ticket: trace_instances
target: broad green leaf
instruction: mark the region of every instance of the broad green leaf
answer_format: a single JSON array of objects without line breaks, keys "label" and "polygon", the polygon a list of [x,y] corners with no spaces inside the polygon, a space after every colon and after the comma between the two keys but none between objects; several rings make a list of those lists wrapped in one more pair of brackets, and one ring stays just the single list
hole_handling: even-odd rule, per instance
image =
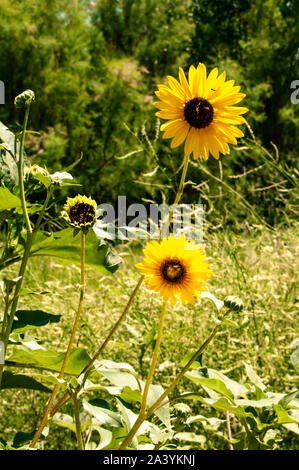
[{"label": "broad green leaf", "polygon": [[1,187],[0,188],[0,211],[7,210],[9,210],[21,207],[21,200],[16,196],[10,192],[7,188]]},{"label": "broad green leaf", "polygon": [[[45,350],[29,351],[22,349],[16,349],[14,353],[7,359],[7,362],[25,363],[28,367],[32,366],[33,367],[60,372],[65,355],[65,353],[58,353],[54,351]],[[79,375],[84,368],[89,362],[90,358],[84,348],[73,348],[70,355],[65,371],[66,374],[75,375],[75,376]]]},{"label": "broad green leaf", "polygon": [[63,389],[67,388],[67,381],[62,378],[59,379],[59,378],[53,375],[45,374],[32,374],[32,377],[41,380],[45,380],[43,381],[48,382],[55,385],[57,384],[58,385]]},{"label": "broad green leaf", "polygon": [[215,391],[221,395],[226,397],[230,399],[233,399],[234,397],[233,393],[229,390],[221,380],[212,378],[208,378],[202,377],[202,376],[198,370],[194,371],[186,372],[185,376],[194,382],[201,385],[211,389]]},{"label": "broad green leaf", "polygon": [[[94,430],[99,432],[100,436],[100,443],[97,449],[95,450],[101,450],[105,449],[106,450],[110,449],[113,450],[117,449],[121,442],[122,442],[126,435],[126,429],[123,427],[117,427],[119,428],[114,427],[109,430],[109,431],[99,426],[93,424],[93,428]],[[111,440],[108,444],[108,441],[111,436]]]},{"label": "broad green leaf", "polygon": [[[67,228],[33,244],[31,252],[31,256],[47,256],[56,257],[63,261],[80,265],[81,261],[81,245],[80,236],[78,233],[75,237],[73,228]],[[85,258],[86,264],[100,271],[101,273],[106,274],[113,273],[118,267],[121,261],[120,258],[112,253],[109,247],[106,243],[100,243],[93,231],[94,230],[90,230],[86,236],[86,253]]]},{"label": "broad green leaf", "polygon": [[[121,393],[116,391],[115,395],[119,395],[124,401],[128,397],[128,402],[132,402],[133,394],[136,401],[141,401],[141,396],[139,387],[144,388],[145,382],[137,380],[136,374],[132,366],[126,363],[118,363],[111,361],[104,361],[95,361],[94,366],[98,373],[104,377],[116,387],[120,387]],[[162,386],[158,385],[151,385],[149,389],[147,402],[149,407],[163,394],[164,390]],[[169,408],[168,404],[156,410],[155,413],[169,430],[171,428],[170,419]],[[131,389],[132,392],[128,391]]]},{"label": "broad green leaf", "polygon": [[195,399],[208,406],[212,407],[217,410],[222,411],[228,411],[236,416],[241,418],[245,418],[248,416],[252,416],[252,414],[245,412],[241,406],[237,406],[230,403],[227,398],[223,397],[214,399],[202,397],[201,395],[194,393],[188,394],[182,394],[179,398],[191,399]]},{"label": "broad green leaf", "polygon": [[[129,408],[125,407],[123,403],[119,400],[117,398],[118,408],[120,413],[123,421],[126,426],[127,430],[128,433],[132,428],[137,419],[137,415],[130,410]],[[149,431],[149,426],[147,421],[144,421],[136,433],[132,441],[133,446],[136,448],[138,442],[137,441],[137,436],[144,434],[147,434]]]},{"label": "broad green leaf", "polygon": [[34,179],[35,179],[39,181],[47,188],[52,184],[52,180],[51,180],[50,176],[45,175],[40,173],[38,173],[34,175]]},{"label": "broad green leaf", "polygon": [[255,372],[251,366],[243,361],[242,361],[245,367],[246,373],[250,381],[264,392],[266,390],[266,386],[264,385],[262,381]]},{"label": "broad green leaf", "polygon": [[0,124],[0,170],[3,175],[5,184],[10,185],[18,185],[18,170],[16,161],[15,156],[15,146],[18,155],[19,149],[19,141],[15,142],[15,137],[14,133],[9,130],[1,121]]},{"label": "broad green leaf", "polygon": [[107,407],[102,406],[103,404],[103,400],[98,401],[98,406],[96,400],[89,402],[83,399],[83,407],[89,414],[93,416],[100,425],[105,425],[113,427],[121,427],[122,423],[121,419],[118,413],[112,411]]},{"label": "broad green leaf", "polygon": [[277,423],[280,424],[298,423],[299,421],[299,417],[293,416],[295,417],[292,417],[288,414],[286,410],[279,405],[273,405],[273,408],[276,413],[277,417]]},{"label": "broad green leaf", "polygon": [[93,429],[97,431],[99,433],[100,437],[100,442],[98,446],[97,446],[95,450],[101,450],[108,446],[112,441],[113,437],[113,433],[110,431],[99,426],[94,426]]},{"label": "broad green leaf", "polygon": [[[154,414],[161,420],[168,430],[171,430],[171,425],[169,408],[169,404],[167,402],[167,404],[160,408],[155,411]],[[150,385],[148,395],[147,403],[150,408],[164,392],[163,386],[159,385]]]},{"label": "broad green leaf", "polygon": [[288,424],[283,424],[283,427],[287,429],[287,430],[292,432],[298,435],[299,435],[299,425],[294,423],[286,423]]},{"label": "broad green leaf", "polygon": [[[35,431],[31,432],[19,432],[14,436],[13,445],[14,448],[19,448],[25,445],[25,444],[29,444],[35,435]],[[40,438],[41,440],[45,439],[45,438],[42,434]]]},{"label": "broad green leaf", "polygon": [[14,374],[8,371],[4,371],[2,378],[1,389],[15,389],[13,388],[22,389],[27,389],[40,391],[50,393],[52,390],[48,388],[33,378],[25,375],[18,374]]},{"label": "broad green leaf", "polygon": [[188,418],[187,417],[186,424],[191,424],[196,422],[200,422],[205,426],[207,423],[213,427],[217,427],[224,422],[224,420],[214,417],[211,418],[203,416],[204,415],[195,415],[197,416],[192,416]]},{"label": "broad green leaf", "polygon": [[[33,327],[40,327],[45,325],[49,323],[56,323],[60,321],[61,315],[56,315],[50,314],[41,310],[18,310],[16,313],[17,320],[14,320],[12,330],[18,330],[22,329],[27,326],[28,327],[32,326]],[[25,330],[30,329],[29,327]]]},{"label": "broad green leaf", "polygon": [[284,408],[286,408],[289,403],[296,398],[299,397],[299,390],[296,390],[287,394],[279,401],[279,405]]},{"label": "broad green leaf", "polygon": [[[55,413],[55,414],[52,419],[53,422],[60,427],[68,429],[75,433],[76,433],[76,425],[74,420],[73,417],[67,414],[61,413]],[[81,431],[83,432],[87,430],[91,424],[91,420],[83,421],[80,418],[81,426]]]},{"label": "broad green leaf", "polygon": [[255,408],[259,408],[270,407],[274,404],[276,403],[276,399],[273,397],[269,397],[267,398],[263,398],[259,400],[241,399],[236,399],[235,402],[238,405],[245,407],[250,406]]},{"label": "broad green leaf", "polygon": [[119,395],[120,398],[124,401],[128,403],[132,403],[141,402],[142,398],[142,396],[139,390],[132,390],[130,387],[126,386],[124,388],[120,388],[120,392],[119,393],[115,393],[115,395]]}]

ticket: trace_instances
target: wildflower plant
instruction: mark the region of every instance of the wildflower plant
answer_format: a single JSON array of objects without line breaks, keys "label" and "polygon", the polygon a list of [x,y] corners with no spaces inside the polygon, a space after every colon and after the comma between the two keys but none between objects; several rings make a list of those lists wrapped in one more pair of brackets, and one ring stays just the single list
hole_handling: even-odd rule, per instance
[{"label": "wildflower plant", "polygon": [[[15,99],[15,104],[25,112],[24,125],[13,132],[7,129],[1,147],[0,216],[5,238],[0,265],[1,271],[16,263],[20,264],[18,276],[12,279],[3,275],[0,285],[4,304],[1,328],[3,362],[0,366],[0,398],[6,389],[20,385],[20,377],[5,370],[8,363],[37,367],[46,372],[42,375],[23,376],[24,385],[50,394],[38,427],[25,437],[1,442],[3,448],[36,448],[46,436],[46,429],[52,422],[65,427],[64,415],[60,411],[71,400],[74,419],[70,427],[76,435],[78,449],[173,449],[180,442],[192,441],[199,447],[204,445],[203,436],[187,432],[188,426],[195,422],[217,435],[220,426],[227,428],[226,442],[229,448],[255,449],[274,448],[273,432],[280,426],[286,426],[298,433],[298,390],[285,394],[271,393],[250,366],[243,361],[247,381],[241,384],[222,372],[204,366],[203,356],[220,330],[225,327],[235,328],[243,315],[250,315],[240,298],[230,295],[221,300],[207,290],[212,271],[202,246],[186,239],[183,234],[176,238],[172,232],[168,237],[162,227],[157,241],[149,240],[143,251],[143,258],[134,266],[140,275],[128,300],[118,318],[91,356],[84,349],[74,347],[83,309],[86,289],[86,266],[90,266],[105,275],[115,274],[121,262],[114,248],[103,241],[96,201],[90,196],[82,194],[67,198],[62,210],[55,212],[59,201],[56,192],[76,185],[70,173],[72,166],[50,174],[46,168],[36,165],[28,165],[24,150],[30,106],[35,102],[34,92],[28,90]],[[217,159],[230,152],[229,144],[235,145],[243,133],[237,126],[245,122],[242,116],[248,108],[234,106],[245,97],[232,80],[226,81],[225,73],[219,74],[215,68],[207,76],[205,64],[199,64],[196,68],[191,65],[187,79],[183,70],[179,71],[179,81],[168,76],[169,87],[160,84],[158,94],[158,117],[168,120],[161,127],[165,138],[172,138],[171,147],[176,147],[185,142],[181,178],[168,219],[172,230],[175,209],[182,197],[186,182],[190,156],[207,161],[210,153]],[[59,323],[60,316],[41,311],[18,310],[19,299],[31,293],[23,287],[29,260],[36,256],[51,256],[80,266],[80,283],[78,287],[78,303],[66,349],[63,353],[41,349],[36,341],[26,342],[25,333],[48,323]],[[145,380],[141,379],[132,364],[101,358],[103,351],[126,318],[143,283],[151,295],[161,296],[161,308],[150,365]],[[172,309],[181,303],[199,308],[206,301],[210,302],[213,326],[199,346],[196,331],[189,344],[194,350],[184,357],[179,372],[173,375],[166,388],[154,383],[165,322],[170,321]],[[218,417],[191,414],[190,400],[215,410]],[[183,377],[193,383],[193,390],[173,395]],[[237,432],[232,436],[230,421],[232,414],[237,421]],[[36,190],[42,191],[42,202],[31,202]],[[99,401],[90,400],[90,393],[98,394]],[[104,399],[108,394],[111,399],[109,405]]]}]

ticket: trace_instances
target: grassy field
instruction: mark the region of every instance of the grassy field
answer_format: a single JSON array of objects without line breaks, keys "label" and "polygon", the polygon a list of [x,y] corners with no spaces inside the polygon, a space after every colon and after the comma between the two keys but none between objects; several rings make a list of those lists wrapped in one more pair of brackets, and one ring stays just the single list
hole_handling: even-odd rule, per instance
[{"label": "grassy field", "polygon": [[[205,247],[214,274],[205,287],[219,299],[231,294],[239,296],[244,302],[248,313],[243,315],[240,328],[225,327],[218,334],[204,355],[202,364],[226,372],[231,378],[242,379],[244,372],[243,360],[251,365],[271,391],[286,392],[295,388],[298,383],[298,377],[290,360],[292,340],[299,338],[298,320],[296,306],[296,248],[298,244],[298,233],[293,227],[285,230],[270,232],[263,230],[240,235],[222,232],[206,235]],[[140,259],[140,246],[125,245],[120,247],[124,262],[115,275],[110,277],[100,275],[92,270],[87,270],[86,298],[76,345],[85,347],[92,356],[120,314],[139,277],[132,264]],[[38,261],[32,261],[27,273],[26,286],[31,288],[53,291],[53,296],[43,295],[41,303],[32,296],[21,302],[19,308],[41,308],[50,313],[63,315],[60,323],[48,325],[37,332],[37,338],[46,348],[64,352],[67,344],[77,303],[78,292],[76,286],[79,281],[79,269],[75,266],[66,266],[45,258]],[[196,309],[179,304],[167,314],[158,367],[154,381],[165,386],[181,368],[181,362],[184,355],[196,349],[212,329],[213,323],[214,304],[206,299],[197,303]],[[125,361],[133,365],[141,377],[146,378],[153,345],[153,339],[162,300],[142,286],[126,319],[104,352],[103,357],[118,361]],[[4,429],[6,436],[13,437],[16,431],[30,432],[39,423],[47,397],[46,393],[13,390],[3,393],[0,417],[0,437]],[[63,430],[53,423],[45,449],[76,449],[75,434],[68,430]],[[227,444],[221,436],[225,429],[220,430],[217,436],[206,435],[205,449],[227,449]],[[294,449],[299,447],[299,436],[283,431],[282,439],[277,448]],[[193,412],[216,416],[214,411],[207,409],[199,409],[200,405],[190,403]],[[195,390],[196,386],[185,379],[179,385],[180,391]],[[67,414],[69,404],[62,410]],[[231,428],[234,434],[234,421]]]}]

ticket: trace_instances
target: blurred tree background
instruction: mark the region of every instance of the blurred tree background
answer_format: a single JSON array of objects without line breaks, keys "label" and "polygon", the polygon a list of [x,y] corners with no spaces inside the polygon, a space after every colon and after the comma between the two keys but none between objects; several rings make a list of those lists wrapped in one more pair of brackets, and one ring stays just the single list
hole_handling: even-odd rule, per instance
[{"label": "blurred tree background", "polygon": [[96,1],[70,0],[14,0],[0,0],[0,78],[6,86],[6,104],[0,107],[0,120],[9,125],[21,119],[13,105],[14,97],[28,87],[36,92],[36,101],[31,111],[30,128],[40,132],[28,136],[29,160],[56,171],[84,156],[72,173],[83,186],[80,191],[94,196],[98,202],[116,203],[118,195],[126,195],[129,203],[141,201],[162,201],[164,192],[173,191],[173,182],[179,179],[177,169],[183,156],[183,146],[171,152],[168,141],[163,141],[158,132],[159,124],[152,105],[157,84],[165,82],[167,74],[177,76],[179,66],[187,70],[190,65],[204,62],[209,70],[216,66],[239,84],[247,95],[244,103],[251,111],[245,116],[257,139],[273,156],[275,163],[256,145],[252,143],[250,130],[243,126],[246,135],[235,149],[219,163],[211,157],[206,164],[191,165],[185,201],[205,202],[212,221],[236,226],[250,220],[256,222],[255,213],[272,225],[292,222],[296,214],[293,178],[296,174],[298,139],[299,105],[291,103],[291,83],[299,77],[299,3],[292,0],[163,0],[100,0]]}]

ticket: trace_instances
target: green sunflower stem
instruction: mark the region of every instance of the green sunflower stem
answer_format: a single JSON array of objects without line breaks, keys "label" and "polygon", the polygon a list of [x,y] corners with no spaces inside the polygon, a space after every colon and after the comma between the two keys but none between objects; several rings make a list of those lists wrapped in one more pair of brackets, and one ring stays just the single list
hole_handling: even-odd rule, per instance
[{"label": "green sunflower stem", "polygon": [[25,136],[27,127],[30,108],[30,103],[26,107],[22,134],[20,146],[19,158],[18,163],[18,170],[19,182],[20,196],[23,214],[25,218],[26,227],[28,233],[31,233],[32,231],[31,225],[28,213],[26,202],[24,186],[24,152]]},{"label": "green sunflower stem", "polygon": [[[58,378],[60,380],[63,376],[65,371],[77,330],[78,325],[83,303],[84,298],[85,284],[85,234],[83,230],[81,230],[81,281],[79,302],[77,312],[68,346]],[[31,448],[33,448],[37,442],[43,430],[47,423],[49,416],[50,410],[57,394],[59,385],[57,383],[53,390],[50,398],[47,404],[42,421],[36,433],[29,446]]]},{"label": "green sunflower stem", "polygon": [[82,431],[80,417],[80,402],[79,400],[76,392],[70,394],[73,400],[74,406],[74,410],[76,429],[76,435],[78,447],[78,450],[84,450],[84,444],[82,435]]},{"label": "green sunflower stem", "polygon": [[[169,213],[168,223],[170,227],[173,220],[173,215],[175,211],[176,207],[180,200],[182,196],[184,190],[185,182],[186,177],[189,164],[190,156],[185,154],[184,159],[183,168],[181,177],[178,190],[172,208]],[[165,235],[165,230],[162,230],[162,234],[161,238],[163,238],[164,233]]]},{"label": "green sunflower stem", "polygon": [[173,390],[194,362],[203,352],[211,342],[218,331],[221,325],[222,324],[217,324],[210,335],[193,355],[188,362],[177,376],[173,382],[165,391],[147,411],[144,410],[142,414],[140,413],[135,423],[130,432],[120,446],[118,450],[122,450],[126,449],[129,444],[144,421],[150,417],[160,406],[163,406],[162,402],[164,401]]},{"label": "green sunflower stem", "polygon": [[145,385],[142,396],[142,400],[139,415],[136,421],[128,435],[119,448],[119,450],[125,449],[129,444],[139,428],[146,418],[146,410],[148,394],[149,390],[155,370],[161,342],[162,338],[162,334],[165,316],[167,308],[167,302],[164,302],[163,304],[159,322],[157,337],[154,351],[148,376]]},{"label": "green sunflower stem", "polygon": [[[19,186],[21,203],[23,215],[24,215],[27,232],[27,238],[18,277],[19,279],[15,286],[14,294],[9,315],[6,307],[6,309],[3,321],[3,337],[2,335],[4,346],[4,356],[6,355],[6,351],[13,322],[18,303],[20,290],[22,286],[24,275],[29,257],[33,239],[33,234],[27,208],[24,186],[24,152],[25,136],[27,127],[30,108],[30,102],[26,107],[20,146],[18,164],[17,166],[18,170]],[[5,364],[0,364],[0,387],[1,387],[4,365]]]}]

